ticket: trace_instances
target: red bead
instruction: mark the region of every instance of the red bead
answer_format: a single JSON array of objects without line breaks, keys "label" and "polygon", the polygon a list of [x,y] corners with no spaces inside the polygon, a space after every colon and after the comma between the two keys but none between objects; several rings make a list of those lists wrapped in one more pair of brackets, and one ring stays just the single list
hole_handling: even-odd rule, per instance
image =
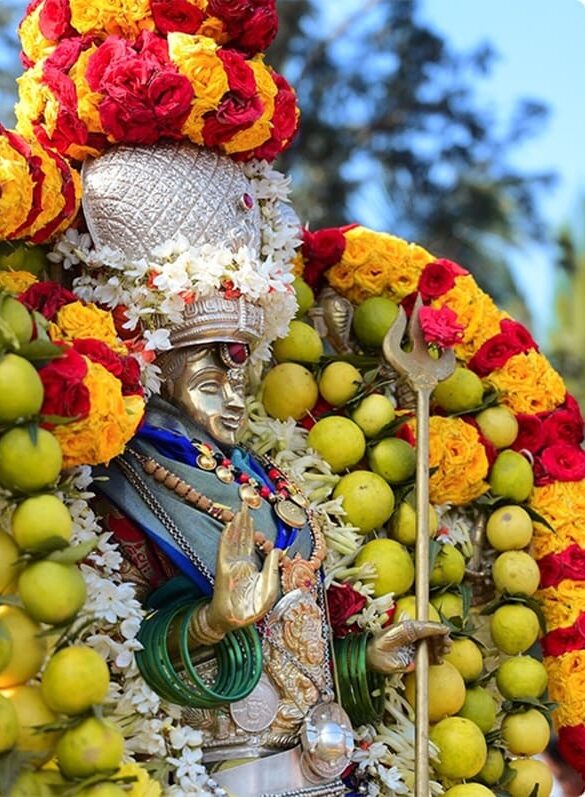
[{"label": "red bead", "polygon": [[231,466],[232,462],[228,459],[223,459],[221,463],[222,466],[227,468]]},{"label": "red bead", "polygon": [[241,473],[239,477],[239,482],[242,483],[248,483],[250,480],[250,476],[246,473]]},{"label": "red bead", "polygon": [[279,471],[275,469],[272,469],[268,471],[268,475],[271,480],[274,480],[280,477],[280,475],[281,475]]},{"label": "red bead", "polygon": [[265,486],[263,486],[260,490],[260,494],[262,498],[266,499],[270,496],[271,492],[269,488]]}]

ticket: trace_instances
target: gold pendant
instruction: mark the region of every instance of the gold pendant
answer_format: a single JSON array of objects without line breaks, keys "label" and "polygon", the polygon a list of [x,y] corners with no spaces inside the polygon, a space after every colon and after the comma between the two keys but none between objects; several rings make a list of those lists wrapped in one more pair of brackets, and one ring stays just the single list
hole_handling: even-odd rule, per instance
[{"label": "gold pendant", "polygon": [[294,528],[303,528],[307,521],[307,515],[304,509],[296,503],[289,499],[285,499],[277,502],[274,507],[276,515],[288,525]]},{"label": "gold pendant", "polygon": [[242,501],[251,509],[259,509],[262,504],[262,499],[252,484],[248,483],[244,483],[239,488],[239,494]]},{"label": "gold pendant", "polygon": [[219,466],[216,470],[216,475],[218,479],[222,482],[226,484],[233,483],[235,479],[234,473],[231,469],[224,466]]},{"label": "gold pendant", "polygon": [[208,471],[212,471],[216,469],[217,464],[214,457],[206,454],[200,454],[196,460],[197,466],[203,470]]}]

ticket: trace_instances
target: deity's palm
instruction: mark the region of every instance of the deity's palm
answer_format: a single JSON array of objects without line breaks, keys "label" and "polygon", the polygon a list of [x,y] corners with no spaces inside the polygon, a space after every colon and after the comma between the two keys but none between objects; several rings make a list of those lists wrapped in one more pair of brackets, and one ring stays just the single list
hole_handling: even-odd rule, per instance
[{"label": "deity's palm", "polygon": [[247,507],[243,507],[222,532],[218,550],[213,598],[209,607],[208,622],[216,630],[225,632],[246,626],[258,621],[272,608],[278,595],[280,550],[274,549],[268,554],[261,571],[258,570],[254,555],[254,526]]}]

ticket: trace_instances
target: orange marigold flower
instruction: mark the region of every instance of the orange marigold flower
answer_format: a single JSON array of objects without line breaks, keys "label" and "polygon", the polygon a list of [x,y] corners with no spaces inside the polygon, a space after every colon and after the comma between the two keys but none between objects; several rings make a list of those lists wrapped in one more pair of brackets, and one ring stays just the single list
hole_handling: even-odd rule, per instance
[{"label": "orange marigold flower", "polygon": [[0,289],[15,294],[19,294],[38,281],[34,275],[27,271],[0,271]]},{"label": "orange marigold flower", "polygon": [[549,676],[549,698],[553,701],[560,705],[554,713],[555,726],[576,725],[582,723],[585,712],[585,651],[573,651],[556,658],[549,657],[544,660]]},{"label": "orange marigold flower", "polygon": [[546,621],[547,632],[559,628],[566,628],[572,626],[581,614],[585,605],[585,582],[576,582],[565,578],[557,587],[552,587],[538,591],[538,596]]},{"label": "orange marigold flower", "polygon": [[585,548],[585,529],[582,519],[585,515],[585,480],[578,482],[554,482],[548,485],[535,488],[531,501],[531,507],[550,523],[554,531],[539,523],[534,524],[535,531],[532,544],[533,554],[537,560],[551,553],[560,553],[575,542]]},{"label": "orange marigold flower", "polygon": [[107,344],[115,351],[126,354],[128,349],[119,341],[115,328],[112,315],[108,312],[101,310],[94,304],[84,304],[78,301],[63,306],[58,312],[55,320],[55,324],[50,326],[50,335],[53,340],[73,341],[75,339],[91,338],[99,340]]},{"label": "orange marigold flower", "polygon": [[493,372],[489,377],[490,381],[503,395],[502,402],[515,413],[535,414],[542,412],[551,411],[562,404],[566,395],[566,390],[563,380],[543,355],[534,350],[515,355],[509,359],[503,367]]}]

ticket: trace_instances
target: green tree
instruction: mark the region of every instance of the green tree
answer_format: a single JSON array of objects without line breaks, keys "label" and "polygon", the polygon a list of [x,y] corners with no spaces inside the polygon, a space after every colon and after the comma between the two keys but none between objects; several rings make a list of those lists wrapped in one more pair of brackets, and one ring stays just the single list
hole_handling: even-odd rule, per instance
[{"label": "green tree", "polygon": [[12,111],[16,93],[16,86],[15,79],[20,70],[18,59],[18,46],[16,34],[16,27],[17,21],[23,10],[23,5],[17,0],[10,2],[0,0],[0,122],[10,126],[15,122]]},{"label": "green tree", "polygon": [[288,76],[298,91],[303,116],[300,137],[280,163],[295,177],[297,207],[314,228],[359,220],[416,241],[469,267],[487,290],[500,302],[516,293],[507,265],[512,248],[540,237],[543,228],[537,206],[538,190],[551,182],[551,175],[526,175],[510,165],[509,156],[524,139],[536,133],[547,114],[543,104],[533,101],[520,102],[504,130],[499,130],[496,118],[478,104],[475,92],[479,81],[491,68],[495,54],[488,44],[467,55],[458,54],[420,19],[417,0],[371,0],[367,2],[338,4],[347,12],[342,22],[332,22],[322,13],[323,3],[312,0],[284,0],[280,3],[281,31],[269,57]]}]

